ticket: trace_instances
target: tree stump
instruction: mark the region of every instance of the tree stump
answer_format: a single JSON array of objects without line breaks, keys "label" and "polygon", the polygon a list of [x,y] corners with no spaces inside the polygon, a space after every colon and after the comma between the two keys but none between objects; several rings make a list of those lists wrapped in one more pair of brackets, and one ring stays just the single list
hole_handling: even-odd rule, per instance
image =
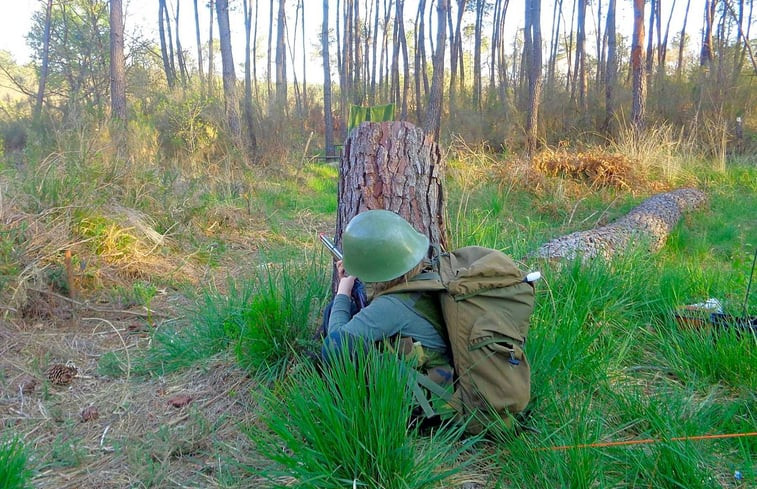
[{"label": "tree stump", "polygon": [[684,212],[697,208],[706,202],[706,196],[702,191],[691,188],[683,188],[666,193],[654,195],[633,209],[628,214],[605,226],[585,231],[576,232],[556,238],[539,247],[532,256],[540,258],[555,259],[593,258],[599,256],[608,258],[626,251],[630,246],[641,243],[646,244],[650,252],[658,251],[664,244],[668,236]]},{"label": "tree stump", "polygon": [[380,209],[393,211],[407,220],[420,232],[426,234],[432,244],[446,248],[445,195],[443,189],[443,168],[440,149],[431,137],[426,137],[422,129],[407,122],[392,121],[379,123],[365,122],[352,131],[346,140],[340,161],[340,173],[338,187],[338,204],[335,243],[340,247],[343,230],[352,218],[362,211]]}]

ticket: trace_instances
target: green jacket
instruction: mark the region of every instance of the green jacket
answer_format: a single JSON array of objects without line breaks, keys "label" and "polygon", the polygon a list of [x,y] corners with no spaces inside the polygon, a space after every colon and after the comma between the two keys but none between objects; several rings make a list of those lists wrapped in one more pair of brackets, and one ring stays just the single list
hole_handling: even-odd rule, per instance
[{"label": "green jacket", "polygon": [[336,294],[329,319],[328,333],[343,332],[372,341],[378,341],[398,335],[410,337],[419,342],[426,349],[447,355],[447,346],[444,340],[432,323],[416,311],[411,300],[405,293],[380,295],[354,316],[350,318],[350,298],[342,294]]}]

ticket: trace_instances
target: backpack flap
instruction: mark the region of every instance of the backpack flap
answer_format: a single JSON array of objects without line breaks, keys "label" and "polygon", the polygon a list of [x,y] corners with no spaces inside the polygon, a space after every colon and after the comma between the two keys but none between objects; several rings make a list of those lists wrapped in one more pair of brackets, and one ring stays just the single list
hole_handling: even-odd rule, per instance
[{"label": "backpack flap", "polygon": [[483,247],[469,246],[454,251],[441,256],[440,274],[442,282],[446,285],[449,293],[457,298],[462,299],[479,291],[510,286],[523,281],[523,274],[509,257],[500,251]]}]

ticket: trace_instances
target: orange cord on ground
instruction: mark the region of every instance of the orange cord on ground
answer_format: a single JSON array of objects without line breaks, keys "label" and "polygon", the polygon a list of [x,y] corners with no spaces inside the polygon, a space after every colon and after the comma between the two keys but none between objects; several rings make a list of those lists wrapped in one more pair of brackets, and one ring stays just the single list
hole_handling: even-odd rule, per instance
[{"label": "orange cord on ground", "polygon": [[748,433],[720,434],[676,437],[666,440],[652,439],[630,440],[624,441],[604,442],[600,442],[588,444],[568,445],[540,448],[539,451],[543,451],[547,450],[552,451],[587,448],[596,448],[622,446],[649,444],[665,441],[693,441],[719,439],[735,438],[739,438],[757,436],[757,432],[750,432]]}]

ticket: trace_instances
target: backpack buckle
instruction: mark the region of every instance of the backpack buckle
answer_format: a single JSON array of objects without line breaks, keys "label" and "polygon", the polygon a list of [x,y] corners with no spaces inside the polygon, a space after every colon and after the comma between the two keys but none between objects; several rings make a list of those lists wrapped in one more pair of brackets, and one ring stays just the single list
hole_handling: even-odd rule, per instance
[{"label": "backpack buckle", "polygon": [[511,350],[510,353],[510,358],[508,359],[508,363],[509,363],[516,366],[520,364],[520,362],[514,355],[514,350]]}]

